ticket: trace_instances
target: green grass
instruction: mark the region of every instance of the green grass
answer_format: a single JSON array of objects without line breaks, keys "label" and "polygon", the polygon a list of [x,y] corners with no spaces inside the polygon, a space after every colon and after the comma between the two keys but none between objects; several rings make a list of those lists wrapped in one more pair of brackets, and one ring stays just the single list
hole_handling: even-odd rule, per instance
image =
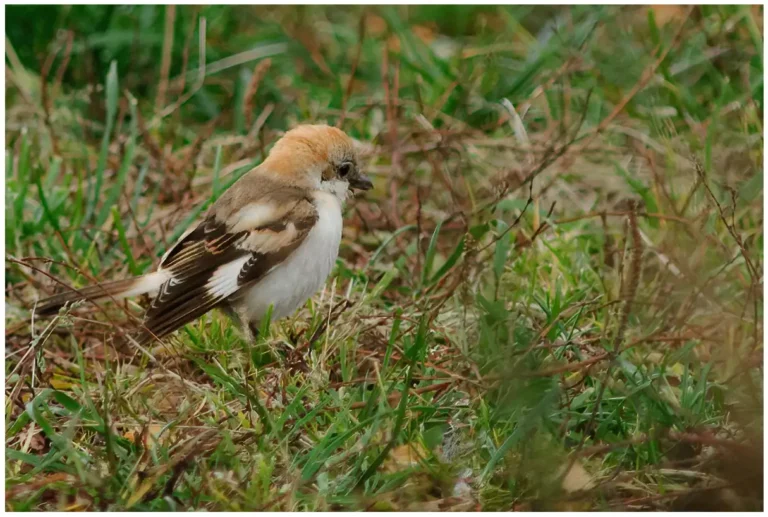
[{"label": "green grass", "polygon": [[[8,7],[7,11],[6,212],[6,510],[457,510],[762,509],[762,408],[763,121],[762,8],[705,6],[696,8],[532,7],[178,7],[172,32],[164,30],[168,8],[151,6]],[[260,161],[283,130],[306,120],[337,124],[364,145],[363,160],[376,188],[348,203],[340,259],[324,289],[291,318],[264,326],[258,343],[247,344],[223,314],[210,314],[149,349],[136,349],[120,337],[140,319],[146,300],[73,308],[48,321],[34,315],[34,302],[64,284],[77,286],[149,271],[172,242],[226,187]]]}]

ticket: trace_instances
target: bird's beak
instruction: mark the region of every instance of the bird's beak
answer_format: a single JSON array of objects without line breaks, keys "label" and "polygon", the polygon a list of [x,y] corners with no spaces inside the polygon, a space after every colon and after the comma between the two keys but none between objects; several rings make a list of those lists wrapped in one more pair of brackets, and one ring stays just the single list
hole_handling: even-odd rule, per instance
[{"label": "bird's beak", "polygon": [[361,190],[370,190],[373,186],[372,181],[366,176],[362,174],[358,174],[353,177],[349,178],[349,187]]}]

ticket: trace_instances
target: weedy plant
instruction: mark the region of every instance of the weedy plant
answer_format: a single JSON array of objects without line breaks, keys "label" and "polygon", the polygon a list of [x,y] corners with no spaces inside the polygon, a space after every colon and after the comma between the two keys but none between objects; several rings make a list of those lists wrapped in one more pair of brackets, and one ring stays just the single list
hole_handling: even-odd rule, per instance
[{"label": "weedy plant", "polygon": [[[762,509],[763,56],[762,7],[380,7],[8,6],[6,69],[6,510],[291,510]],[[124,335],[137,325],[146,301],[68,307],[50,321],[35,317],[35,300],[56,290],[148,271],[171,242],[231,183],[261,160],[281,131],[306,120],[338,124],[357,140],[376,189],[348,204],[341,257],[327,286],[291,319],[264,325],[258,343],[246,343],[223,315],[208,315],[164,342],[137,349]]]}]

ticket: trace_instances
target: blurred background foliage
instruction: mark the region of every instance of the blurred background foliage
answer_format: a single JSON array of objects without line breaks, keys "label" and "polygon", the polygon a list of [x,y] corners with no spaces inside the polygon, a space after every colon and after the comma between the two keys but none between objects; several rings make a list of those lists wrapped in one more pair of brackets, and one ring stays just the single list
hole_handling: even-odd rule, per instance
[{"label": "blurred background foliage", "polygon": [[[575,87],[599,90],[609,101],[618,102],[672,35],[666,22],[680,15],[675,6],[659,7],[661,23],[645,21],[648,13],[642,6],[621,9],[587,6],[391,6],[373,9],[353,5],[331,10],[322,6],[246,6],[237,9],[216,5],[176,9],[170,60],[170,78],[177,78],[184,71],[191,82],[200,61],[198,18],[206,18],[205,51],[211,79],[195,96],[183,116],[203,121],[229,110],[233,96],[242,95],[255,60],[273,56],[272,71],[261,83],[260,104],[277,102],[272,122],[305,116],[309,104],[319,104],[328,109],[341,109],[346,82],[353,64],[362,21],[364,36],[361,58],[352,87],[353,101],[363,102],[369,92],[356,91],[355,87],[381,79],[381,39],[399,47],[402,63],[402,98],[416,99],[416,76],[421,77],[422,101],[430,105],[455,84],[443,106],[445,112],[479,127],[499,114],[480,100],[527,98],[539,84],[540,73],[573,58],[584,63],[571,79]],[[121,86],[139,98],[155,95],[159,82],[158,60],[162,57],[165,26],[164,6],[77,5],[60,7],[8,5],[7,36],[25,67],[40,70],[47,56],[61,45],[67,30],[75,37],[63,84],[74,88],[103,83],[112,61],[117,63]],[[757,49],[762,36],[752,17],[740,7],[702,6],[691,13],[694,20],[700,20],[700,30],[687,32],[674,65],[662,64],[660,84],[637,93],[625,109],[662,134],[693,122],[702,122],[731,102],[755,101],[762,111],[762,54],[734,44],[741,37],[750,38]],[[597,106],[587,112],[587,123],[597,124],[606,113]],[[727,32],[721,30],[723,22],[741,26]],[[584,45],[592,41],[599,23],[599,45]],[[665,106],[667,112],[654,112],[650,106]],[[293,97],[300,102],[284,102]]]}]

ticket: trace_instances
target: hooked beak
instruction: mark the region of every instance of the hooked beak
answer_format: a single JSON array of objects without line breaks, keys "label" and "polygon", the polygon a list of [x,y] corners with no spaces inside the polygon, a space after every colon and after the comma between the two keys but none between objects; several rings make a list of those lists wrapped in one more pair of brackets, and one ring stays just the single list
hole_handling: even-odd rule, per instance
[{"label": "hooked beak", "polygon": [[362,174],[359,174],[349,178],[349,187],[361,190],[370,190],[373,186],[371,180],[366,176]]}]

